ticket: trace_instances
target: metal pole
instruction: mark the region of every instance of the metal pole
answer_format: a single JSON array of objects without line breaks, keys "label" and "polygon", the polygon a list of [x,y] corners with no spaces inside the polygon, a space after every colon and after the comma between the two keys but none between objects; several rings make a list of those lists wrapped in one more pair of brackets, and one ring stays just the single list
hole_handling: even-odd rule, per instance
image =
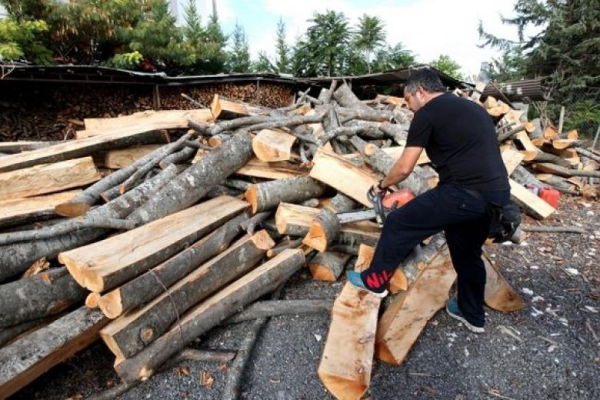
[{"label": "metal pole", "polygon": [[592,150],[595,150],[596,144],[598,140],[598,138],[600,134],[600,125],[599,125],[596,133],[595,136],[592,146]]}]

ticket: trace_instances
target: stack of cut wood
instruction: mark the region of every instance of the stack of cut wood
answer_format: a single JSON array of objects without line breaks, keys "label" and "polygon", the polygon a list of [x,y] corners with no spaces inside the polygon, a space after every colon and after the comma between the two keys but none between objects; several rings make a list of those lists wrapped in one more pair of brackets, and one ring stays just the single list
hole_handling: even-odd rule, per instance
[{"label": "stack of cut wood", "polygon": [[[232,101],[215,94],[210,109],[140,113],[113,119],[85,119],[85,130],[78,131],[75,139],[47,146],[37,143],[2,144],[16,154],[0,158],[0,293],[0,398],[14,393],[53,366],[100,337],[116,356],[115,368],[127,386],[148,378],[197,338],[268,293],[273,292],[303,266],[307,266],[315,279],[338,280],[349,263],[359,269],[367,267],[381,229],[371,220],[341,225],[335,213],[371,206],[365,192],[387,172],[401,155],[412,115],[401,98],[382,96],[367,102],[360,101],[347,86],[334,83],[316,96],[301,92],[294,105],[272,109]],[[403,294],[394,298],[378,320],[379,301],[347,285],[333,307],[332,324],[318,373],[327,388],[338,397],[357,398],[367,389],[374,355],[385,362],[401,363],[429,319],[442,307],[455,277],[442,234],[416,247],[391,280],[390,291]],[[506,312],[523,307],[519,297],[488,261],[487,305]],[[420,194],[436,185],[437,176],[424,155],[412,175],[400,185]],[[530,192],[514,182],[513,196],[539,217],[548,216],[531,204]],[[303,303],[300,309],[288,306],[256,314],[263,317],[281,312],[329,309]],[[513,151],[504,157],[508,168],[514,171],[522,160]],[[247,348],[236,359],[242,366]]]},{"label": "stack of cut wood", "polygon": [[[61,140],[65,138],[72,138],[75,131],[82,129],[84,119],[91,117],[116,117],[153,109],[154,107],[152,87],[121,87],[94,85],[54,85],[34,86],[19,82],[19,84],[3,82],[0,91],[0,141],[29,140]],[[159,87],[160,108],[164,110],[190,110],[199,107],[181,96],[185,94],[202,104],[209,106],[215,94],[231,99],[274,108],[285,106],[291,101],[292,90],[290,85],[265,82],[230,84],[200,84],[192,86]]]}]

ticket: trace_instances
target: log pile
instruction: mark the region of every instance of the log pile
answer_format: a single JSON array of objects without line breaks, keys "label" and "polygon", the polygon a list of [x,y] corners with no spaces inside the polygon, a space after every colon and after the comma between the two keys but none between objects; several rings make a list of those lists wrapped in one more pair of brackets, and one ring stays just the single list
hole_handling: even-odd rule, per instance
[{"label": "log pile", "polygon": [[[97,117],[107,118],[128,115],[138,112],[155,109],[152,86],[110,86],[75,84],[43,84],[13,83],[3,82],[0,92],[0,141],[11,141],[40,140],[47,141],[71,139],[76,132],[82,129],[84,118]],[[209,106],[216,93],[226,98],[262,106],[277,108],[287,105],[291,100],[292,91],[290,85],[260,82],[257,89],[257,83],[253,82],[236,84],[200,84],[181,87],[159,87],[160,109],[167,110],[191,110],[199,107],[182,96],[187,95],[204,106]]]},{"label": "log pile", "polygon": [[[0,157],[0,177],[25,176],[14,189],[22,199],[14,200],[7,185],[5,200],[0,200],[0,399],[10,395],[91,342],[101,338],[115,355],[115,368],[124,383],[118,393],[154,375],[167,361],[184,357],[191,342],[218,325],[260,318],[260,327],[269,315],[329,311],[332,304],[288,304],[281,300],[260,308],[260,301],[234,317],[241,310],[274,291],[303,266],[309,267],[314,279],[338,281],[346,268],[366,269],[381,231],[372,220],[340,225],[336,213],[372,206],[365,195],[401,155],[412,115],[401,98],[383,96],[361,103],[347,86],[335,84],[318,94],[300,93],[297,102],[276,108],[260,107],[215,94],[207,103],[212,109],[147,112],[115,118],[89,118],[74,139],[43,147],[33,143],[5,143],[15,154]],[[368,388],[374,358],[400,365],[431,316],[442,307],[455,278],[443,235],[438,235],[418,246],[398,269],[389,288],[398,295],[383,303],[347,285],[333,307],[331,328],[318,373],[326,387],[337,397],[359,398]],[[514,178],[514,198],[525,203],[524,211],[543,218],[553,211],[535,204],[521,184],[525,179],[538,179],[519,164],[534,156],[514,142],[537,130],[512,132],[522,122],[511,112],[488,100],[482,105],[499,117],[505,164]],[[489,262],[486,304],[499,311],[512,311],[523,307],[519,297]],[[412,177],[401,185],[419,194],[435,186],[438,178],[425,155],[419,160]],[[64,170],[82,175],[80,180],[50,182]],[[547,159],[539,165],[553,165],[555,175],[572,170]],[[548,143],[562,146],[578,140],[554,138]],[[361,318],[352,318],[348,308],[362,309]],[[547,145],[543,135],[538,150]],[[546,152],[564,160],[564,154]]]}]

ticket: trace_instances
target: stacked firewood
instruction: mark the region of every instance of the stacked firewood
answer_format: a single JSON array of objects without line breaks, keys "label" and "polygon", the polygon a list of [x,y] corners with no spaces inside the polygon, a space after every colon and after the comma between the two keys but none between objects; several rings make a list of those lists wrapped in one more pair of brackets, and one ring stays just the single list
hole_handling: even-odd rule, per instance
[{"label": "stacked firewood", "polygon": [[[400,97],[379,96],[371,101],[360,101],[347,85],[335,82],[317,96],[300,92],[296,103],[278,108],[260,107],[215,94],[208,109],[149,111],[116,118],[84,119],[85,129],[77,132],[75,139],[57,143],[3,143],[0,152],[16,154],[0,157],[0,354],[0,398],[12,394],[55,365],[100,337],[116,356],[115,367],[124,383],[109,394],[113,396],[156,373],[163,364],[190,355],[187,345],[219,324],[258,318],[249,333],[254,336],[268,315],[331,310],[331,303],[250,304],[281,287],[300,268],[307,265],[315,279],[337,281],[346,267],[360,270],[368,265],[381,230],[372,220],[341,225],[336,214],[372,206],[365,193],[388,172],[403,150],[412,114]],[[384,304],[377,298],[346,284],[332,309],[332,322],[318,374],[326,387],[336,396],[361,396],[368,388],[373,358],[400,365],[429,319],[443,306],[455,277],[443,235],[438,235],[416,247],[392,278],[390,292],[403,294]],[[499,311],[511,311],[523,306],[521,300],[491,263],[487,262],[486,304]],[[437,176],[424,154],[410,177],[400,185],[417,195],[437,185]],[[512,194],[532,215],[543,219],[547,210],[533,207],[535,195],[516,182]],[[249,352],[247,348],[237,354],[226,391],[233,398],[239,384],[239,373]],[[522,153],[511,148],[504,155],[508,171],[518,171]],[[202,359],[231,359],[231,354],[193,354]],[[387,307],[379,319],[379,307]]]},{"label": "stacked firewood", "polygon": [[[71,139],[75,131],[81,129],[85,118],[96,117],[116,117],[153,109],[156,105],[153,101],[152,87],[125,87],[73,85],[60,85],[50,84],[38,86],[22,83],[3,85],[0,97],[0,141],[44,140],[49,141]],[[194,86],[160,87],[160,108],[167,110],[190,110],[199,107],[181,95],[185,94],[202,104],[209,105],[215,94],[234,100],[275,108],[287,105],[291,99],[291,87],[287,85],[259,82],[244,84],[199,84]]]}]

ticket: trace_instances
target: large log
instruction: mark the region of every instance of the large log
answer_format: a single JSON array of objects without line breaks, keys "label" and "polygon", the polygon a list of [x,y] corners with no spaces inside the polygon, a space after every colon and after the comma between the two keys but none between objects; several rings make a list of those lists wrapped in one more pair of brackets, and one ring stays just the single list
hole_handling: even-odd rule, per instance
[{"label": "large log", "polygon": [[109,320],[105,318],[101,312],[96,310],[89,310],[84,306],[36,331],[23,337],[0,350],[0,398],[4,399],[13,394],[53,367],[63,362],[82,349],[88,346],[98,338],[98,332]]},{"label": "large log", "polygon": [[333,94],[334,99],[343,107],[360,110],[366,110],[370,112],[371,108],[361,102],[358,98],[352,91],[348,85],[344,83],[340,86],[338,88]]},{"label": "large log", "polygon": [[[44,257],[50,259],[56,257],[60,252],[72,249],[86,244],[97,239],[107,233],[107,229],[100,229],[90,228],[53,238],[9,245],[0,246],[0,282],[16,274],[23,272],[34,262]],[[176,167],[163,170],[159,175],[140,185],[131,191],[117,198],[106,204],[88,212],[87,216],[108,219],[123,219],[135,209],[146,202],[159,189],[176,174]]]},{"label": "large log", "polygon": [[251,138],[250,134],[237,134],[218,149],[212,151],[201,160],[184,171],[155,194],[152,199],[132,213],[129,218],[139,224],[146,223],[184,209],[194,204],[204,197],[211,189],[222,182],[230,175],[241,168],[252,156]]},{"label": "large log", "polygon": [[308,175],[309,170],[305,168],[301,168],[294,164],[287,162],[277,162],[269,163],[261,161],[257,158],[252,158],[247,163],[247,164],[240,168],[236,173],[240,175],[260,178],[273,179],[282,179]]},{"label": "large log", "polygon": [[265,111],[245,103],[226,100],[222,98],[216,93],[211,104],[211,110],[213,119],[233,119],[251,115],[266,114]]},{"label": "large log", "polygon": [[[287,203],[281,203],[278,208],[275,216],[277,231],[282,234],[297,237],[305,237],[309,232],[311,223],[321,210]],[[335,240],[338,243],[350,243],[348,244],[363,243],[369,245],[375,245],[379,239],[380,229],[378,225],[368,221],[346,224],[342,226]]]},{"label": "large log", "polygon": [[396,297],[387,309],[380,320],[377,330],[376,351],[376,357],[387,363],[398,365],[403,363],[412,347],[429,321],[437,311],[443,308],[448,297],[449,290],[456,278],[455,272],[448,252],[444,250],[423,272],[405,294]]},{"label": "large log", "polygon": [[15,198],[8,200],[0,201],[0,227],[3,227],[20,224],[27,222],[34,222],[38,220],[50,217],[55,215],[54,209],[56,205],[60,204],[67,201],[81,193],[81,190],[73,190],[52,194],[27,198]]},{"label": "large log", "polygon": [[166,361],[178,351],[201,335],[216,326],[222,321],[234,314],[237,309],[246,305],[274,290],[304,265],[305,261],[304,253],[300,250],[290,250],[285,251],[249,273],[219,292],[196,307],[183,316],[176,326],[134,357],[126,360],[116,365],[116,370],[123,380],[130,381],[147,379]]},{"label": "large log", "polygon": [[118,363],[124,359],[132,357],[159,337],[186,311],[224,286],[248,272],[258,263],[268,249],[273,247],[274,243],[266,231],[261,231],[252,236],[247,235],[235,243],[230,248],[201,266],[151,302],[143,307],[127,314],[106,326],[101,332],[101,337],[116,356]]},{"label": "large log", "polygon": [[231,197],[218,197],[122,234],[73,250],[61,253],[58,258],[61,263],[65,264],[77,282],[91,291],[102,292],[109,290],[137,276],[164,261],[247,208],[247,203]]},{"label": "large log", "polygon": [[[366,142],[358,137],[351,137],[350,141],[360,153],[364,155],[365,160],[370,167],[384,175],[388,174],[397,161],[375,146],[371,147],[371,151],[366,151]],[[428,172],[417,165],[409,176],[397,186],[400,188],[409,188],[415,195],[419,195],[432,188],[437,184],[437,176],[433,176],[427,173]]]},{"label": "large log", "polygon": [[250,204],[253,213],[256,213],[276,208],[282,202],[301,202],[308,199],[321,196],[327,188],[319,182],[309,177],[296,177],[278,180],[251,185],[245,194],[246,199]]},{"label": "large log", "polygon": [[75,158],[88,156],[99,151],[121,148],[138,144],[143,144],[147,142],[148,135],[153,133],[157,129],[151,125],[135,125],[135,126],[116,129],[103,135],[74,141],[67,141],[48,147],[4,157],[0,158],[0,171],[3,172],[29,167],[40,164],[58,162]]},{"label": "large log", "polygon": [[483,255],[483,260],[485,265],[486,273],[485,295],[484,300],[487,306],[497,311],[506,312],[512,312],[520,310],[524,308],[525,304],[520,296],[510,285],[495,266],[490,261],[486,255]]},{"label": "large log", "polygon": [[539,180],[525,168],[519,164],[515,169],[511,175],[511,178],[518,183],[524,185],[530,184],[536,186],[541,187],[545,185]]},{"label": "large log", "polygon": [[7,327],[57,314],[71,305],[84,299],[87,292],[76,283],[65,268],[58,268],[24,279],[19,280],[0,286],[0,327]]},{"label": "large log", "polygon": [[[370,384],[378,316],[381,298],[357,288],[348,282],[344,287],[333,305],[332,318],[321,361],[317,372],[320,379],[328,390],[338,399],[343,400],[360,399],[366,392]],[[356,271],[361,271],[357,261]]]},{"label": "large log", "polygon": [[164,292],[163,286],[168,288],[188,274],[204,262],[227,248],[229,244],[241,231],[241,224],[249,219],[246,214],[242,214],[225,223],[218,229],[170,259],[105,295],[100,299],[99,306],[107,317],[114,319],[126,312],[150,301]]},{"label": "large log", "polygon": [[0,173],[0,200],[29,197],[45,194],[57,192],[86,185],[99,180],[101,177],[91,157],[87,157],[50,164],[45,164],[10,172]]},{"label": "large log", "polygon": [[571,169],[562,167],[558,165],[546,163],[537,163],[533,165],[534,169],[538,170],[545,173],[549,173],[565,177],[579,176],[592,177],[600,177],[600,171],[590,171]]},{"label": "large log", "polygon": [[347,196],[341,193],[337,193],[333,198],[327,199],[321,202],[322,207],[330,210],[335,213],[347,212],[357,208],[358,204],[353,200]]}]

